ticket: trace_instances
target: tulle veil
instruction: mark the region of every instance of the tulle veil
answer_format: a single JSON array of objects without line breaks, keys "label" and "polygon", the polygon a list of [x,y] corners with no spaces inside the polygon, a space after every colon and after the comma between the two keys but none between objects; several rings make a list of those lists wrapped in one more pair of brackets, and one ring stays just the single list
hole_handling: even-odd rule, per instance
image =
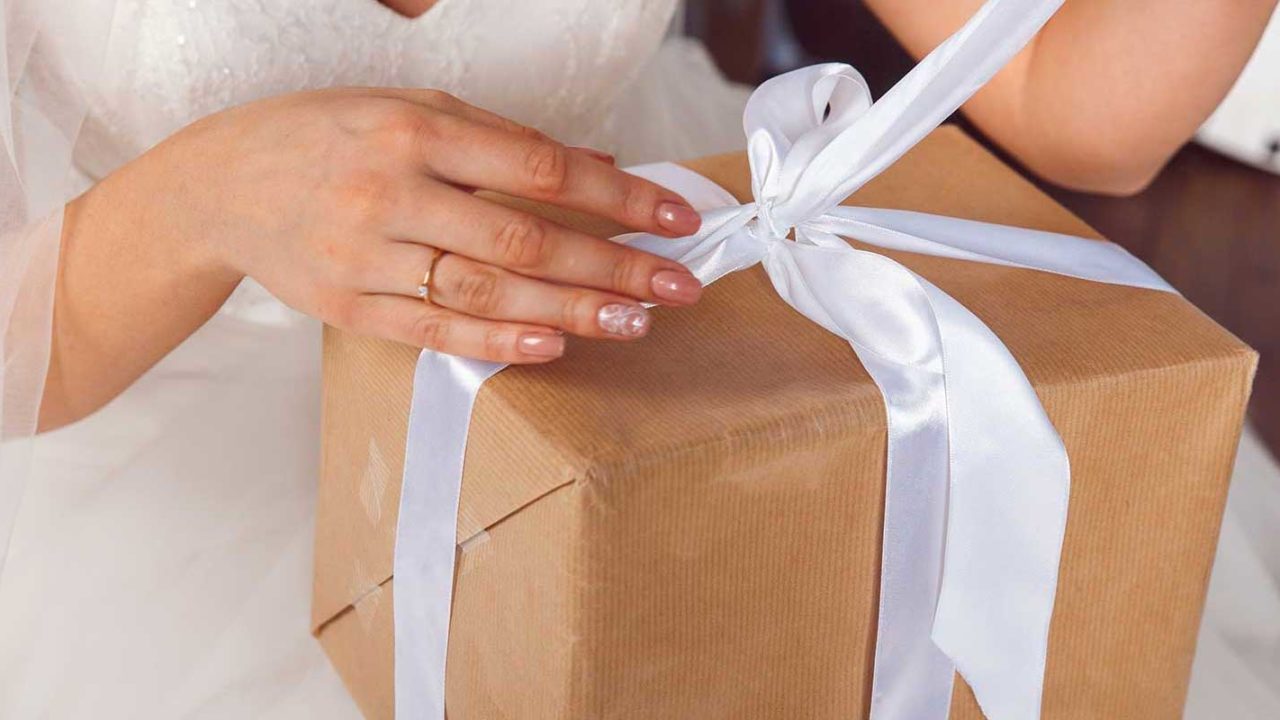
[{"label": "tulle veil", "polygon": [[0,583],[9,542],[27,480],[32,437],[35,433],[48,364],[53,307],[64,207],[77,187],[72,174],[72,156],[86,113],[86,88],[92,87],[102,72],[115,12],[115,0],[94,0],[78,3],[74,13],[49,0],[6,0],[0,32],[0,59],[9,89],[0,99],[0,247],[0,435]]}]

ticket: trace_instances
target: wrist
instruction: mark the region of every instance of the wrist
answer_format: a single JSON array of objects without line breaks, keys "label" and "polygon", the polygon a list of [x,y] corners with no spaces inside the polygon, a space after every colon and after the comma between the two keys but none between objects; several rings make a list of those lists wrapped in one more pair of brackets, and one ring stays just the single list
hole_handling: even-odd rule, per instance
[{"label": "wrist", "polygon": [[124,306],[123,295],[152,295],[153,299],[181,302],[192,311],[207,316],[216,311],[244,277],[227,265],[198,234],[190,231],[163,184],[155,185],[136,168],[126,165],[66,205],[62,235],[62,255],[59,265],[60,283],[77,288],[76,295],[86,294],[90,283],[106,284],[117,292],[111,302]]},{"label": "wrist", "polygon": [[162,164],[155,150],[108,176],[71,204],[81,206],[67,211],[82,214],[95,231],[110,235],[112,245],[127,250],[133,256],[172,277],[216,293],[222,288],[227,294],[245,277],[215,242],[209,223],[200,217],[200,198],[187,196],[198,189],[181,177],[175,178]]}]

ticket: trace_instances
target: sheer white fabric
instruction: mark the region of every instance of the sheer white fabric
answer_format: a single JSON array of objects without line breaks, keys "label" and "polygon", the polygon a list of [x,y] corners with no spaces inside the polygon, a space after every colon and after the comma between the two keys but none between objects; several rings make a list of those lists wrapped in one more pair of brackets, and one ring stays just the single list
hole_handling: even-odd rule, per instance
[{"label": "sheer white fabric", "polygon": [[[627,163],[684,157],[741,148],[744,90],[721,81],[699,45],[678,39],[661,43],[676,0],[443,0],[418,20],[405,19],[371,0],[8,0],[5,7],[8,105],[0,108],[8,164],[0,169],[0,335],[5,363],[0,455],[0,536],[27,475],[26,492],[0,588],[0,718],[264,717],[349,718],[358,714],[308,631],[314,486],[318,465],[319,328],[249,282],[209,324],[95,417],[28,443],[44,367],[62,204],[74,190],[66,178],[81,116],[89,110],[70,168],[86,183],[102,177],[187,123],[229,105],[287,91],[338,84],[436,86],[570,141],[615,151]],[[1218,718],[1241,697],[1232,664],[1280,656],[1280,640],[1245,622],[1237,603],[1258,603],[1249,618],[1272,619],[1280,599],[1257,590],[1264,577],[1275,581],[1280,549],[1256,547],[1257,529],[1229,515],[1219,566],[1244,569],[1215,579],[1205,633],[1221,631],[1221,652],[1203,653],[1189,710]],[[1265,468],[1263,451],[1246,443],[1236,486],[1280,486],[1280,472]],[[1255,678],[1249,707],[1260,717],[1280,717],[1275,683]],[[108,62],[97,62],[111,27]],[[1233,526],[1249,541],[1229,541]],[[16,472],[29,454],[30,473]]]},{"label": "sheer white fabric", "polygon": [[75,15],[54,19],[47,4],[38,0],[8,0],[4,7],[0,57],[9,91],[0,96],[0,136],[4,147],[0,163],[0,486],[0,571],[3,567],[13,521],[23,492],[29,452],[47,367],[53,291],[62,221],[62,207],[69,195],[72,150],[86,112],[84,89],[97,82],[108,37],[114,0],[84,0]]}]

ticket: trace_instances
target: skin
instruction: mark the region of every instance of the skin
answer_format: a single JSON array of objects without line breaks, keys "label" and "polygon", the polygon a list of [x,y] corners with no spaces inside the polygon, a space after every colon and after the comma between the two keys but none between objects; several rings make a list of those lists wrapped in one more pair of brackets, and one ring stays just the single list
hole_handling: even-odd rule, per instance
[{"label": "skin", "polygon": [[417,17],[431,8],[439,0],[379,0],[383,4],[401,14],[407,17]]},{"label": "skin", "polygon": [[[1068,0],[1032,43],[965,106],[965,112],[980,129],[1044,179],[1069,188],[1104,194],[1131,195],[1146,187],[1178,148],[1185,143],[1227,93],[1255,48],[1277,0]],[[981,5],[983,0],[864,0],[870,8],[914,56],[921,57],[961,26]]]},{"label": "skin", "polygon": [[[510,363],[547,363],[565,350],[561,332],[629,341],[641,334],[611,333],[598,321],[602,308],[619,305],[644,313],[638,300],[679,306],[697,301],[701,286],[680,264],[590,236],[482,199],[470,190],[482,188],[593,213],[638,230],[674,237],[694,233],[701,220],[680,196],[616,169],[606,154],[571,148],[438,91],[342,89],[281,96],[221,112],[191,125],[107,178],[67,206],[55,299],[52,356],[39,422],[46,430],[83,417],[115,396],[211,317],[243,278],[252,276],[290,306],[340,328],[460,355]],[[434,266],[429,304],[416,295],[418,284],[435,256],[434,247],[448,251]]]},{"label": "skin", "polygon": [[[439,92],[346,89],[285,95],[219,113],[190,126],[105,179],[66,208],[56,294],[50,368],[40,415],[41,430],[73,422],[105,404],[209,319],[244,277],[253,277],[289,305],[339,328],[460,355],[514,363],[545,363],[564,353],[563,332],[628,341],[642,334],[610,333],[599,321],[603,309],[619,306],[641,312],[637,300],[682,306],[697,301],[701,287],[679,265],[495,205],[470,193],[473,188],[493,190],[609,217],[635,229],[673,237],[692,234],[700,222],[680,197],[619,171],[601,153],[568,147]],[[1036,172],[1059,184],[1101,192],[1128,193],[1143,187],[1225,94],[1253,48],[1277,0],[1070,0],[1039,38],[965,107],[978,125]],[[866,0],[909,50],[922,56],[969,17],[981,0]],[[435,257],[434,247],[449,251],[434,265],[431,305],[416,296],[417,284]],[[435,0],[384,0],[391,9],[410,17],[428,11]]]}]

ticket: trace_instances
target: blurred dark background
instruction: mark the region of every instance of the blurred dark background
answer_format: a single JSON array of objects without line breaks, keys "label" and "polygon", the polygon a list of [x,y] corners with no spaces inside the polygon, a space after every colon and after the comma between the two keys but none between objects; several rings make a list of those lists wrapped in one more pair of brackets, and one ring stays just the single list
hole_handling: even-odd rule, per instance
[{"label": "blurred dark background", "polygon": [[[1107,236],[1150,264],[1195,304],[1261,353],[1262,357],[1249,414],[1273,453],[1280,456],[1280,176],[1239,163],[1191,142],[1173,158],[1151,187],[1134,197],[1116,198],[1088,195],[1053,187],[1026,172],[1039,186]],[[752,85],[777,73],[814,62],[842,60],[860,69],[877,98],[912,67],[914,61],[859,0],[691,0],[687,9],[686,30],[703,40],[727,77]],[[959,115],[952,119],[1015,167],[1019,164],[990,143]]]}]

